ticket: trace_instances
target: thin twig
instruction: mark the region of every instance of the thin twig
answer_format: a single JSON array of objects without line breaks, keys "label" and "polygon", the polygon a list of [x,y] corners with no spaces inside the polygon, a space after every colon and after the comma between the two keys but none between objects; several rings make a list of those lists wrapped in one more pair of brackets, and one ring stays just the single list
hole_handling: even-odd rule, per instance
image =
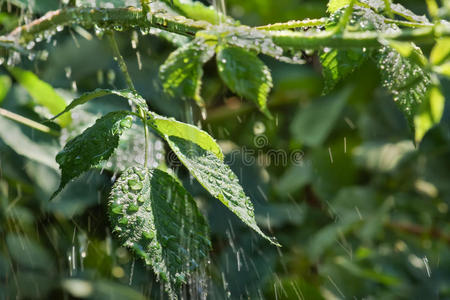
[{"label": "thin twig", "polygon": [[[125,80],[129,89],[136,93],[136,91],[125,61],[121,54],[114,35],[112,31],[107,34],[109,42],[113,51],[113,54],[125,78]],[[144,156],[145,161],[144,162],[144,167],[147,167],[148,161],[148,143],[149,145],[148,136],[149,135],[148,128],[146,122],[145,114],[141,107],[138,107],[139,115],[141,119],[144,124],[144,145],[145,149]]]},{"label": "thin twig", "polygon": [[54,136],[60,136],[59,132],[52,129],[42,124],[27,118],[9,111],[2,108],[0,108],[0,115],[7,118],[37,130]]}]

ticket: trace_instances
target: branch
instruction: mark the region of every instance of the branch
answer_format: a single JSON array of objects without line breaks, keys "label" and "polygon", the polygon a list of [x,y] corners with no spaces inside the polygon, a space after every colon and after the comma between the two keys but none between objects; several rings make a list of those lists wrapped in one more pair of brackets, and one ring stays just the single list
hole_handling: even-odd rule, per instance
[{"label": "branch", "polygon": [[142,29],[158,28],[187,36],[195,36],[196,32],[207,28],[209,23],[202,21],[195,21],[179,16],[173,16],[162,13],[150,13],[146,16],[142,15],[142,10],[134,7],[126,8],[66,8],[49,12],[42,17],[30,23],[17,28],[3,39],[11,41],[17,41],[22,45],[34,40],[38,36],[53,31],[59,26],[65,26],[78,24],[90,28],[95,24],[104,29],[115,29],[120,28],[125,29],[129,29],[138,27]]},{"label": "branch", "polygon": [[[47,33],[53,31],[59,26],[73,25],[78,24],[89,28],[96,25],[107,30],[119,29],[124,30],[138,27],[144,30],[152,28],[157,28],[186,36],[193,37],[199,31],[207,29],[214,29],[213,25],[205,21],[196,21],[180,16],[173,16],[163,13],[148,13],[147,17],[143,16],[141,9],[130,7],[128,8],[67,8],[50,12],[38,19],[28,24],[18,28],[5,37],[0,37],[0,41],[9,41],[21,45],[25,45],[39,36],[43,36]],[[293,32],[289,30],[273,31],[264,31],[278,45],[285,49],[299,50],[304,49],[320,49],[324,47],[336,48],[367,47],[380,47],[380,40],[388,39],[420,43],[433,43],[436,36],[450,36],[450,24],[438,24],[430,27],[410,29],[406,29],[400,32],[389,32],[379,33],[371,31],[365,32],[344,32],[337,34],[326,32],[309,31],[305,32]]]}]

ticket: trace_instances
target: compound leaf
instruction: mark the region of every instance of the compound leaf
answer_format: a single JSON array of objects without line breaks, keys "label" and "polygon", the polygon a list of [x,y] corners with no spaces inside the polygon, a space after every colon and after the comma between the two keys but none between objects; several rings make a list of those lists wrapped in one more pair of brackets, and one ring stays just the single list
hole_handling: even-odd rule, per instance
[{"label": "compound leaf", "polygon": [[272,86],[272,77],[269,68],[258,58],[256,54],[247,51],[241,48],[235,47],[219,47],[217,55],[217,63],[220,76],[227,86],[238,95],[251,100],[256,103],[259,108],[266,116],[271,117],[270,113],[267,107],[267,98]]},{"label": "compound leaf", "polygon": [[53,194],[52,199],[59,193],[70,180],[77,177],[84,172],[97,165],[101,162],[108,159],[118,145],[120,137],[124,130],[130,128],[132,124],[132,118],[129,111],[119,111],[110,113],[97,120],[94,125],[86,129],[83,133],[69,141],[65,146],[62,151],[57,154],[56,159],[62,171],[62,177],[60,185],[57,191]]},{"label": "compound leaf", "polygon": [[165,282],[166,289],[174,299],[175,297],[175,288],[188,280],[191,273],[202,265],[211,247],[211,243],[208,237],[208,226],[204,218],[198,209],[193,198],[175,178],[158,169],[147,169],[140,167],[131,167],[124,172],[113,186],[108,205],[110,220],[113,226],[113,230],[125,246],[132,248],[137,255],[144,259],[147,264],[152,266],[157,276]]},{"label": "compound leaf", "polygon": [[214,139],[207,133],[205,131],[201,130],[195,126],[178,121],[174,119],[165,118],[154,113],[149,112],[150,120],[148,124],[158,132],[162,136],[167,140],[171,136],[177,137],[189,140],[196,144],[200,147],[216,155],[218,159],[223,160],[224,157],[221,149]]},{"label": "compound leaf", "polygon": [[200,94],[201,86],[201,81],[203,74],[203,64],[207,62],[214,54],[214,48],[206,44],[201,40],[195,40],[182,46],[175,51],[171,53],[167,60],[160,68],[160,77],[162,81],[165,92],[172,97],[189,98],[195,100],[198,105],[202,107],[204,106],[204,102]]},{"label": "compound leaf", "polygon": [[213,196],[218,199],[247,225],[273,244],[279,246],[275,239],[267,236],[258,226],[255,219],[254,209],[249,197],[245,195],[237,177],[230,168],[230,167],[220,160],[215,154],[184,138],[176,136],[165,136],[165,138],[171,148],[180,160],[207,191]]}]

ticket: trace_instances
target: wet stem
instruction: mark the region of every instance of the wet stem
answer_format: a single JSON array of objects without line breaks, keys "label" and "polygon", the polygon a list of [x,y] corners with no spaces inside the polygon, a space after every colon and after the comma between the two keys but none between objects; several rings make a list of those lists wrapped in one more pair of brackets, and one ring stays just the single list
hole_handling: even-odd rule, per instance
[{"label": "wet stem", "polygon": [[[133,93],[137,93],[127,67],[127,66],[123,57],[120,53],[117,42],[115,38],[115,35],[113,31],[107,33],[108,40],[112,49],[114,57],[118,64],[120,69],[123,74],[125,78],[126,83],[128,87]],[[144,125],[144,135],[145,141],[144,145],[145,149],[144,162],[144,167],[146,168],[148,164],[148,143],[149,133],[145,113],[141,107],[138,108],[139,115]]]}]

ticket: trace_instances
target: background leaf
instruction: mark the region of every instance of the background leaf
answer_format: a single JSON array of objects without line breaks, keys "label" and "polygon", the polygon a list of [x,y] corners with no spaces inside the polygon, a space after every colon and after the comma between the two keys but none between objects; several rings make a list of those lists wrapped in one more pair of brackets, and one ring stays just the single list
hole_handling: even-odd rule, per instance
[{"label": "background leaf", "polygon": [[[45,82],[39,79],[34,73],[15,67],[9,70],[14,77],[28,92],[37,103],[47,108],[51,114],[56,114],[64,110],[66,103],[64,99],[54,90],[52,86]],[[62,116],[57,122],[63,127],[67,126],[71,121],[70,113]]]}]

